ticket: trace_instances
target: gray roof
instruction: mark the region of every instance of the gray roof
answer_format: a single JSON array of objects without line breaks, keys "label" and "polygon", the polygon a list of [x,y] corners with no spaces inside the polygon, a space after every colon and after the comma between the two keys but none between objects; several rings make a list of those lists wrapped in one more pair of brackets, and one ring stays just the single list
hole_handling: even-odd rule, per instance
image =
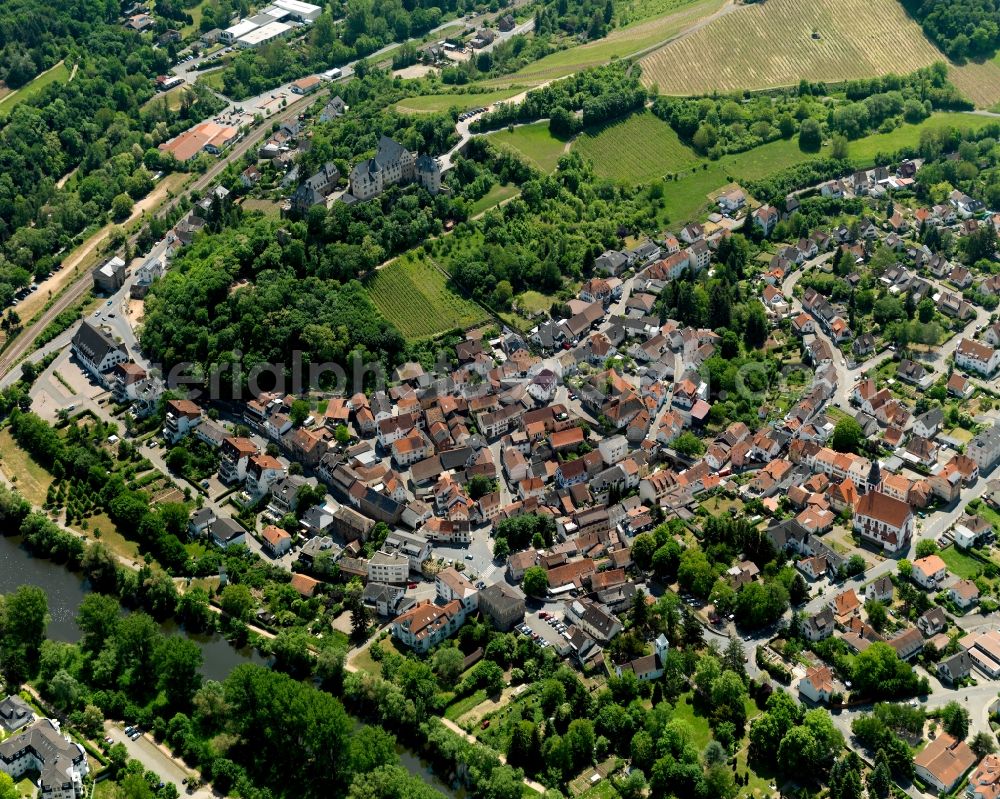
[{"label": "gray roof", "polygon": [[35,758],[41,766],[41,780],[43,789],[63,788],[72,782],[71,771],[73,766],[79,767],[82,776],[89,770],[84,750],[80,745],[72,743],[62,736],[52,720],[42,719],[37,721],[20,733],[0,742],[0,762],[10,764],[29,754]]},{"label": "gray roof", "polygon": [[11,695],[0,702],[0,727],[8,733],[15,732],[30,723],[35,718],[32,709],[23,699],[16,695]]},{"label": "gray roof", "polygon": [[108,333],[93,326],[90,322],[85,320],[81,324],[73,338],[73,344],[86,358],[95,363],[101,363],[109,352],[117,350],[127,353],[125,346],[116,342]]}]

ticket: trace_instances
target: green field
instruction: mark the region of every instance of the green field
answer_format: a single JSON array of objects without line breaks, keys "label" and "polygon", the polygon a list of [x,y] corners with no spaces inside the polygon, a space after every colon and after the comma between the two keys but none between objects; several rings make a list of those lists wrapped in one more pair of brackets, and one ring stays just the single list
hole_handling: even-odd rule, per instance
[{"label": "green field", "polygon": [[872,135],[850,143],[848,149],[848,153],[851,159],[865,165],[872,161],[877,154],[893,152],[905,147],[918,147],[921,131],[925,129],[937,129],[947,126],[977,130],[988,125],[997,123],[997,119],[986,116],[966,113],[940,112],[934,114],[926,120],[916,125],[905,124],[890,133]]},{"label": "green field", "polygon": [[514,185],[497,184],[493,186],[488,193],[470,205],[469,211],[471,216],[475,216],[490,208],[494,207],[501,202],[517,195],[519,191],[518,187]]},{"label": "green field", "polygon": [[374,304],[387,320],[394,324],[408,340],[426,339],[456,328],[468,328],[488,318],[482,309],[451,291],[446,284],[446,277],[431,264],[419,256],[407,255],[381,270],[369,281],[367,287]]},{"label": "green field", "polygon": [[692,150],[681,142],[672,128],[648,110],[578,137],[572,148],[593,162],[597,175],[631,183],[643,183],[662,178],[665,173],[688,169],[697,163],[698,157]]},{"label": "green field", "polygon": [[445,112],[454,107],[461,111],[472,108],[483,107],[495,102],[507,99],[522,91],[516,88],[510,88],[478,93],[450,93],[425,95],[404,99],[397,103],[395,107],[398,112],[406,114],[422,113]]},{"label": "green field", "polygon": [[565,143],[549,134],[548,123],[543,121],[515,127],[513,131],[504,130],[489,135],[490,140],[498,145],[512,149],[522,156],[529,162],[545,173],[552,172],[565,149]]},{"label": "green field", "polygon": [[221,68],[201,73],[195,82],[201,83],[218,92],[222,93],[224,88],[223,79],[223,68]]},{"label": "green field", "polygon": [[32,98],[49,85],[57,81],[68,81],[71,71],[65,66],[64,62],[60,62],[48,70],[40,74],[20,88],[4,96],[0,101],[0,115],[7,114],[19,102]]},{"label": "green field", "polygon": [[693,698],[691,692],[678,697],[672,716],[673,719],[683,722],[688,729],[691,743],[700,751],[706,746],[711,738],[711,732],[707,718],[698,713],[692,704]]},{"label": "green field", "polygon": [[951,573],[963,579],[973,579],[983,571],[984,564],[976,558],[965,553],[955,546],[950,546],[938,552]]}]

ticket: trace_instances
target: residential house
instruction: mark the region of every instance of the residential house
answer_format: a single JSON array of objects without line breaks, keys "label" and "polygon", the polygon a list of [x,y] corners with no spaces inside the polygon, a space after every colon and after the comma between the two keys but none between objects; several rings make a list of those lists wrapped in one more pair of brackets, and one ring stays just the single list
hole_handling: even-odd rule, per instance
[{"label": "residential house", "polygon": [[89,774],[88,757],[83,745],[62,734],[59,722],[46,718],[35,721],[25,728],[0,742],[0,770],[7,774],[17,783],[29,772],[37,776],[38,795],[47,799],[78,799],[86,795],[83,779]]},{"label": "residential house", "polygon": [[917,626],[922,634],[926,637],[930,638],[948,628],[948,618],[943,609],[939,606],[934,606],[923,613],[917,620]]},{"label": "residential house", "polygon": [[894,636],[886,641],[895,651],[900,660],[909,661],[919,653],[923,648],[924,644],[924,640],[918,629],[914,627],[910,627],[898,633]]},{"label": "residential house", "polygon": [[622,625],[619,619],[604,606],[597,602],[586,598],[580,598],[567,603],[566,617],[600,643],[604,645],[611,641],[622,629]]},{"label": "residential house", "polygon": [[31,707],[19,695],[11,695],[0,701],[0,732],[9,735],[18,731],[35,721],[36,717]]},{"label": "residential house", "polygon": [[99,266],[94,268],[92,272],[92,277],[95,291],[109,296],[115,293],[124,285],[126,268],[125,260],[118,256],[114,256]]},{"label": "residential house", "polygon": [[444,604],[453,601],[458,601],[467,613],[478,609],[478,592],[472,582],[453,567],[448,567],[439,572],[435,578],[436,595],[439,601]]},{"label": "residential house", "polygon": [[935,553],[928,556],[914,560],[912,564],[912,579],[920,586],[927,590],[936,590],[948,574],[947,566],[941,557]]},{"label": "residential house", "polygon": [[835,628],[835,621],[833,608],[827,607],[807,619],[804,624],[804,635],[810,641],[814,642],[826,639],[833,635]]},{"label": "residential house", "polygon": [[442,607],[425,600],[397,617],[394,621],[392,627],[394,637],[404,645],[419,652],[426,652],[457,631],[466,618],[466,612],[458,601],[452,601]]},{"label": "residential house", "polygon": [[166,400],[166,409],[165,422],[162,431],[163,436],[170,444],[175,444],[182,439],[203,420],[201,408],[191,400],[180,400]]},{"label": "residential house", "polygon": [[979,590],[975,583],[967,579],[963,579],[952,585],[948,590],[948,598],[958,607],[965,610],[978,603],[980,594]]},{"label": "residential house", "polygon": [[409,580],[410,566],[409,559],[401,553],[379,550],[373,554],[367,563],[368,581],[390,584],[400,584],[405,583]]},{"label": "residential house", "polygon": [[268,525],[263,528],[261,535],[262,541],[262,548],[273,557],[278,558],[290,551],[292,542],[290,534],[285,530],[274,525]]},{"label": "residential house", "polygon": [[972,660],[968,652],[964,651],[960,651],[952,656],[944,659],[937,664],[937,672],[939,677],[945,682],[954,686],[954,685],[968,677],[971,672],[972,666]]},{"label": "residential house", "polygon": [[984,376],[991,376],[1000,365],[1000,351],[981,342],[966,338],[962,338],[954,354],[955,363],[958,368],[974,371]]},{"label": "residential house", "polygon": [[236,521],[227,517],[219,517],[210,522],[205,529],[208,536],[216,546],[224,549],[229,546],[237,546],[245,544],[246,536],[246,530]]},{"label": "residential house", "polygon": [[976,757],[965,742],[958,740],[946,733],[941,733],[914,757],[913,762],[916,776],[941,794],[949,793],[976,762]]},{"label": "residential house", "polygon": [[813,666],[808,669],[805,676],[800,681],[798,685],[799,694],[816,703],[828,704],[834,691],[833,674],[829,666]]},{"label": "residential house", "polygon": [[981,474],[990,471],[1000,458],[1000,427],[992,426],[977,434],[967,445],[965,454],[974,461]]}]

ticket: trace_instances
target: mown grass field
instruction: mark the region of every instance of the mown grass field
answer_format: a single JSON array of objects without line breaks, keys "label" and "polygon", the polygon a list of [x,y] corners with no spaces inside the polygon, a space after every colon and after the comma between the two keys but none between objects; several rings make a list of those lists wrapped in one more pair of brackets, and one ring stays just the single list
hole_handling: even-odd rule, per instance
[{"label": "mown grass field", "polygon": [[57,81],[68,81],[71,71],[65,66],[64,62],[60,61],[50,69],[38,75],[28,83],[18,89],[7,94],[0,100],[0,116],[7,115],[17,103],[31,98],[37,95],[47,86]]},{"label": "mown grass field", "polygon": [[698,156],[679,140],[678,136],[669,125],[647,110],[626,119],[583,134],[571,145],[585,157],[593,161],[596,173],[604,177],[634,183],[643,183],[662,178],[664,173],[690,168],[698,162]]},{"label": "mown grass field", "polygon": [[977,130],[991,124],[996,124],[999,120],[989,117],[966,113],[939,112],[934,114],[923,122],[916,125],[904,125],[889,133],[871,135],[850,143],[848,150],[850,158],[865,165],[879,153],[886,153],[895,151],[905,147],[917,147],[922,130],[942,128],[947,126]]},{"label": "mown grass field", "polygon": [[565,149],[565,143],[550,134],[547,121],[543,121],[516,127],[512,131],[504,130],[489,134],[490,140],[500,146],[512,149],[542,171],[546,173],[552,172]]},{"label": "mown grass field", "polygon": [[418,256],[407,255],[376,273],[366,286],[377,309],[409,340],[427,339],[452,329],[470,327],[487,319],[486,313],[478,306],[457,295],[448,288],[445,276],[429,262]]},{"label": "mown grass field", "polygon": [[195,81],[204,84],[218,92],[223,93],[224,86],[223,79],[224,67],[219,68],[201,73]]},{"label": "mown grass field", "polygon": [[662,15],[636,22],[611,31],[605,38],[556,52],[524,67],[520,71],[484,82],[485,86],[530,86],[567,76],[581,70],[604,64],[614,59],[634,55],[673,38],[721,8],[724,0],[639,0],[637,5],[645,9],[644,13],[654,13],[657,5],[671,9]]},{"label": "mown grass field", "polygon": [[445,112],[455,107],[462,111],[472,108],[483,107],[495,102],[507,99],[519,93],[520,89],[514,88],[497,90],[481,93],[451,93],[417,96],[405,99],[397,103],[395,107],[398,112],[406,114]]},{"label": "mown grass field", "polygon": [[517,195],[519,191],[518,187],[514,185],[496,184],[484,196],[472,203],[469,210],[471,216],[475,216],[490,208],[494,207],[501,202]]},{"label": "mown grass field", "polygon": [[925,37],[917,23],[908,17],[898,0],[769,0],[762,3],[739,7],[642,58],[643,83],[657,86],[662,94],[685,95],[796,85],[802,79],[831,82],[891,73],[904,74],[945,58]]}]

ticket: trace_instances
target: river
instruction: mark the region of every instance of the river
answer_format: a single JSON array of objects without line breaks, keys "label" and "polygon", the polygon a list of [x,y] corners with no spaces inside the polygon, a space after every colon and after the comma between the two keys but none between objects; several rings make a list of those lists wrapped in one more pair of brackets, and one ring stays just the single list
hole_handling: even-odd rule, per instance
[{"label": "river", "polygon": [[[0,535],[0,594],[11,593],[24,584],[42,587],[47,595],[50,618],[46,636],[53,640],[75,643],[81,639],[81,633],[75,620],[81,602],[89,589],[85,579],[61,565],[34,557],[20,545],[20,539]],[[207,679],[223,681],[236,666],[249,662],[266,665],[266,660],[252,647],[237,649],[220,635],[196,635],[187,633],[172,620],[160,625],[163,632],[173,635],[186,635],[201,648],[203,655],[202,675]],[[401,764],[412,774],[443,794],[454,799],[463,799],[464,791],[453,789],[434,775],[428,764],[414,752],[400,745],[396,747]]]}]

